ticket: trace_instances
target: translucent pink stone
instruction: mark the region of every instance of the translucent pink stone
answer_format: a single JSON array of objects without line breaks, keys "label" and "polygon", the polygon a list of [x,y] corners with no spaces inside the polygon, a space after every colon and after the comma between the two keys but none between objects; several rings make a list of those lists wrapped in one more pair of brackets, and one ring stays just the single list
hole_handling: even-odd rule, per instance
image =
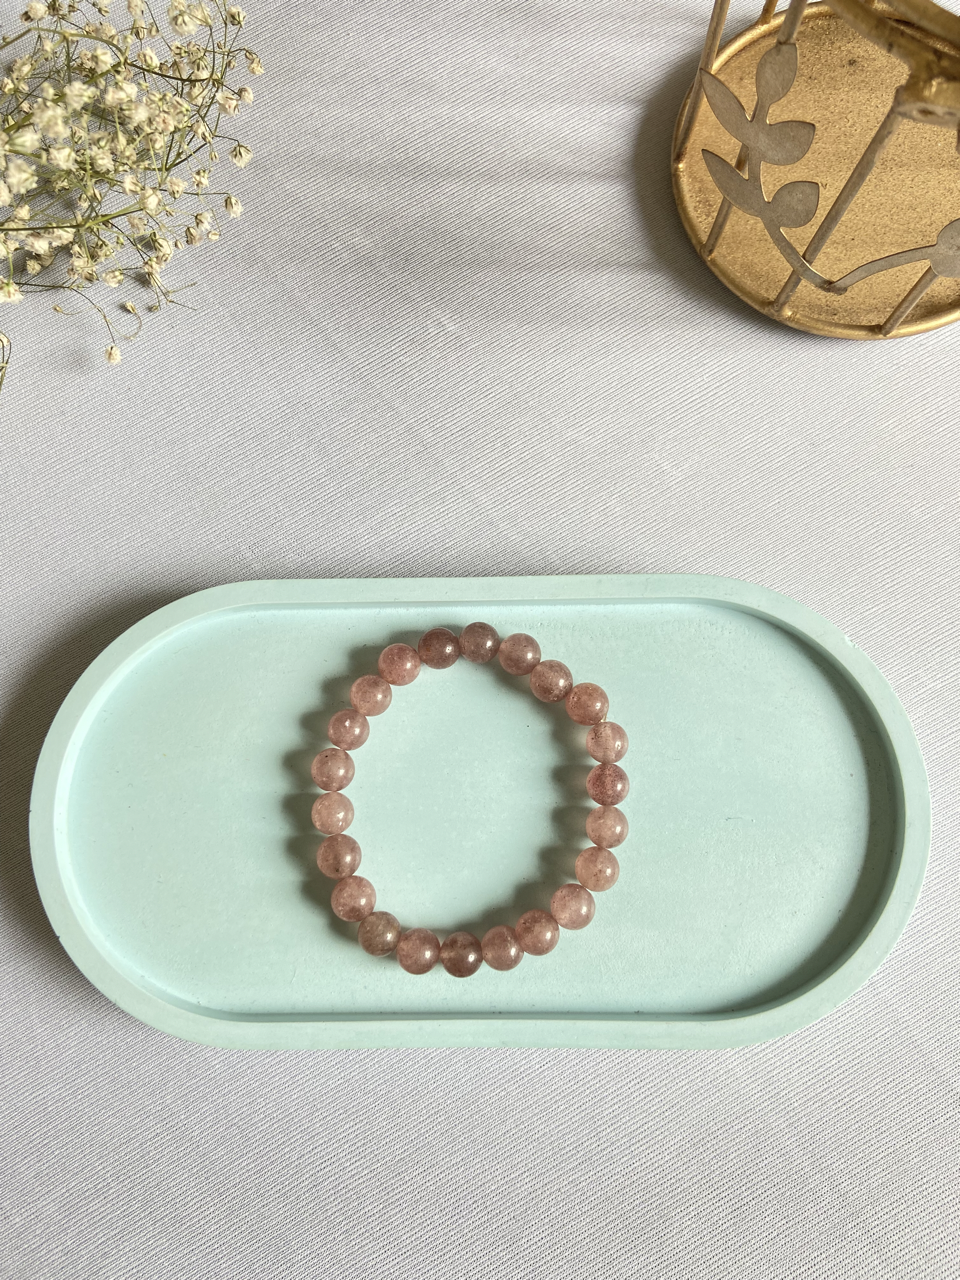
[{"label": "translucent pink stone", "polygon": [[434,669],[444,669],[454,665],[460,656],[459,638],[447,628],[435,628],[423,634],[418,643],[418,653],[424,664]]},{"label": "translucent pink stone", "polygon": [[352,875],[339,880],[333,890],[331,897],[331,908],[340,919],[350,922],[357,922],[362,920],[373,912],[376,901],[376,895],[373,885],[364,876]]},{"label": "translucent pink stone", "polygon": [[561,662],[553,660],[539,661],[530,674],[530,689],[538,699],[545,702],[559,702],[565,698],[573,686],[572,675],[568,667]]},{"label": "translucent pink stone", "polygon": [[449,934],[441,946],[440,959],[447,972],[453,976],[462,978],[470,976],[478,970],[483,960],[481,943],[475,936],[465,931],[460,931]]},{"label": "translucent pink stone", "polygon": [[585,725],[593,725],[604,719],[609,708],[609,701],[605,692],[596,684],[586,682],[575,685],[567,696],[566,707],[571,718],[577,723]]},{"label": "translucent pink stone", "polygon": [[381,653],[378,660],[378,668],[381,676],[392,685],[401,686],[410,684],[420,672],[421,660],[417,651],[407,644],[396,643],[386,647]]},{"label": "translucent pink stone", "polygon": [[331,717],[328,727],[328,737],[334,746],[347,750],[355,749],[365,743],[369,736],[369,723],[367,717],[361,712],[351,707],[337,712]]},{"label": "translucent pink stone", "polygon": [[588,775],[586,784],[587,792],[596,803],[603,806],[612,806],[624,801],[629,791],[629,779],[624,770],[617,764],[597,764]]},{"label": "translucent pink stone", "polygon": [[424,928],[416,928],[402,934],[397,946],[397,958],[402,968],[412,974],[424,974],[434,967],[440,955],[440,941],[434,933]]},{"label": "translucent pink stone", "polygon": [[590,923],[595,913],[595,902],[590,892],[579,883],[569,883],[560,886],[551,897],[551,913],[561,927],[571,930],[581,929]]},{"label": "translucent pink stone", "polygon": [[515,930],[503,924],[489,929],[481,942],[483,958],[487,965],[496,970],[505,971],[513,969],[521,962],[524,952]]},{"label": "translucent pink stone", "polygon": [[541,660],[541,651],[539,645],[530,635],[523,633],[515,633],[502,640],[499,648],[498,655],[501,665],[506,672],[513,675],[529,675]]},{"label": "translucent pink stone", "polygon": [[313,825],[324,834],[335,835],[344,832],[352,823],[354,816],[354,807],[347,796],[334,792],[329,792],[320,796],[313,804],[311,814]]},{"label": "translucent pink stone", "polygon": [[625,730],[619,725],[609,721],[592,725],[586,737],[586,749],[593,758],[602,763],[616,763],[624,757],[628,748],[628,739]]},{"label": "translucent pink stone", "polygon": [[388,912],[378,912],[374,911],[361,921],[358,933],[358,940],[362,948],[368,953],[375,956],[384,956],[396,949],[402,932],[399,922],[395,916]]},{"label": "translucent pink stone", "polygon": [[473,663],[486,663],[496,655],[500,646],[500,637],[494,628],[484,623],[471,623],[460,634],[460,645],[462,656]]},{"label": "translucent pink stone", "polygon": [[348,835],[342,833],[330,836],[320,844],[317,853],[317,863],[320,870],[327,877],[337,880],[353,875],[361,863],[361,849],[357,841]]},{"label": "translucent pink stone", "polygon": [[320,752],[314,759],[311,766],[311,775],[317,786],[326,791],[341,791],[350,784],[355,774],[354,762],[347,752],[337,747],[331,747]]},{"label": "translucent pink stone", "polygon": [[605,806],[593,810],[586,819],[586,835],[597,846],[608,849],[618,847],[627,837],[629,828],[626,818],[617,807]]},{"label": "translucent pink stone", "polygon": [[392,700],[392,693],[390,684],[380,676],[369,674],[357,678],[351,687],[350,700],[355,709],[367,716],[379,715],[388,709]]},{"label": "translucent pink stone", "polygon": [[543,955],[553,950],[559,939],[559,927],[555,918],[546,911],[535,909],[524,913],[518,920],[514,930],[524,952],[534,955]]},{"label": "translucent pink stone", "polygon": [[615,884],[619,876],[619,862],[610,849],[593,846],[584,850],[578,855],[575,865],[575,873],[580,883],[593,893],[605,891]]}]

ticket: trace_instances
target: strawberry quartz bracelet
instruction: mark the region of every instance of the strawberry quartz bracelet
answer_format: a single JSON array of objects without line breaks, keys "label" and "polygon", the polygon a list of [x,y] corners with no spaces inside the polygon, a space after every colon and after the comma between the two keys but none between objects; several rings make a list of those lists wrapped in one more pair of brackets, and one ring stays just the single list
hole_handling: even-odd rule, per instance
[{"label": "strawberry quartz bracelet", "polygon": [[[316,853],[320,872],[336,881],[330,903],[335,914],[344,921],[359,923],[358,941],[369,955],[385,956],[396,950],[399,963],[410,974],[424,974],[439,961],[453,977],[468,977],[484,963],[497,970],[514,969],[526,954],[543,956],[555,948],[562,928],[577,930],[589,924],[595,913],[594,893],[611,888],[619,876],[619,863],[611,851],[625,840],[629,825],[617,806],[630,789],[627,775],[618,763],[627,752],[628,738],[622,727],[607,720],[608,698],[604,691],[594,683],[574,684],[569,669],[560,661],[541,661],[540,647],[532,637],[520,632],[501,640],[493,626],[473,622],[458,637],[447,628],[435,628],[423,634],[416,649],[404,643],[391,644],[378,656],[379,675],[363,675],[351,685],[350,707],[333,714],[327,732],[333,746],[317,754],[310,773],[323,794],[313,803],[312,824],[326,836]],[[353,805],[343,792],[356,772],[350,751],[361,747],[369,735],[369,717],[384,713],[392,702],[392,687],[408,685],[419,675],[421,665],[444,670],[461,658],[482,665],[497,656],[503,669],[512,676],[529,676],[531,691],[544,703],[564,703],[571,720],[588,727],[586,750],[598,762],[587,777],[587,795],[598,805],[586,819],[586,834],[593,844],[579,853],[575,867],[577,882],[562,885],[552,894],[550,911],[528,910],[513,926],[496,925],[480,940],[465,930],[452,933],[441,943],[433,932],[422,927],[404,931],[395,915],[375,909],[377,895],[370,881],[356,873],[361,861],[361,846],[346,832],[354,817]]]}]

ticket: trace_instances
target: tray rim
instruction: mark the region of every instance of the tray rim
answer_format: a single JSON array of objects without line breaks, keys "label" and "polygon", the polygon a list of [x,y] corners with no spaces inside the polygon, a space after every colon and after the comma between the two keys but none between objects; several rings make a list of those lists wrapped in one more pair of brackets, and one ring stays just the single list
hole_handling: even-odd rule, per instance
[{"label": "tray rim", "polygon": [[[48,731],[36,766],[30,806],[30,845],[34,872],[43,906],[62,945],[81,972],[119,1008],[151,1026],[184,1039],[221,1048],[320,1049],[435,1047],[504,1047],[718,1049],[755,1044],[800,1030],[835,1009],[872,976],[896,945],[920,894],[932,833],[929,792],[923,758],[905,710],[878,668],[840,629],[808,607],[766,587],[733,578],[684,574],[618,575],[614,574],[457,578],[257,579],[220,585],[189,594],[149,614],[120,635],[93,660],[68,693]],[[523,601],[608,604],[644,601],[679,603],[692,600],[746,611],[796,635],[837,669],[872,712],[900,778],[901,842],[884,898],[856,942],[816,978],[773,1003],[734,1013],[664,1017],[656,1015],[471,1015],[442,1017],[329,1015],[321,1018],[234,1015],[177,1004],[132,981],[97,947],[68,891],[58,856],[58,798],[81,731],[130,666],[165,635],[206,615],[255,607],[423,604],[513,603]]]}]

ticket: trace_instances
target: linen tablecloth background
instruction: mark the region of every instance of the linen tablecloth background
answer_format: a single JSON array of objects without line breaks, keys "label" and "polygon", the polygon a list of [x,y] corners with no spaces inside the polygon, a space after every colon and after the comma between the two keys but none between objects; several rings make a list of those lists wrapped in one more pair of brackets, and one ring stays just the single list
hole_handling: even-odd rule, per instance
[{"label": "linen tablecloth background", "polygon": [[[958,458],[956,376],[960,328],[887,344],[850,344],[798,335],[755,316],[720,287],[689,250],[671,203],[667,138],[704,34],[709,0],[332,0],[248,5],[248,36],[268,67],[242,125],[256,162],[231,181],[247,212],[179,268],[191,308],[154,317],[117,369],[103,363],[105,337],[93,319],[54,316],[46,304],[2,308],[17,356],[0,403],[3,565],[0,1062],[3,1068],[0,1275],[18,1280],[227,1280],[234,1277],[787,1277],[942,1277],[958,1275],[958,705]],[[731,1052],[436,1051],[244,1054],[191,1046],[149,1029],[110,1005],[70,964],[45,920],[30,872],[25,824],[32,769],[51,716],[84,666],[126,626],[180,594],[239,578],[540,573],[711,572],[750,579],[794,596],[839,624],[884,670],[914,720],[932,780],[936,835],[922,901],[894,955],[856,996],[822,1023],[773,1044]],[[23,3],[0,0],[8,27]]]}]

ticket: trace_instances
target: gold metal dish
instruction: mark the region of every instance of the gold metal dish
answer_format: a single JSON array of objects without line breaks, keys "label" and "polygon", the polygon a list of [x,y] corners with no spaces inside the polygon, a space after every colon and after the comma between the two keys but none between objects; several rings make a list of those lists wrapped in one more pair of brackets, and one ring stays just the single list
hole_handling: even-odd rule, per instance
[{"label": "gold metal dish", "polygon": [[901,336],[930,330],[960,319],[960,18],[928,0],[894,0],[882,5],[863,0],[792,1],[782,13],[768,0],[755,24],[720,48],[729,0],[716,0],[696,79],[677,120],[672,159],[674,191],[684,225],[700,256],[731,290],[762,313],[798,329],[830,336],[867,339]]}]

